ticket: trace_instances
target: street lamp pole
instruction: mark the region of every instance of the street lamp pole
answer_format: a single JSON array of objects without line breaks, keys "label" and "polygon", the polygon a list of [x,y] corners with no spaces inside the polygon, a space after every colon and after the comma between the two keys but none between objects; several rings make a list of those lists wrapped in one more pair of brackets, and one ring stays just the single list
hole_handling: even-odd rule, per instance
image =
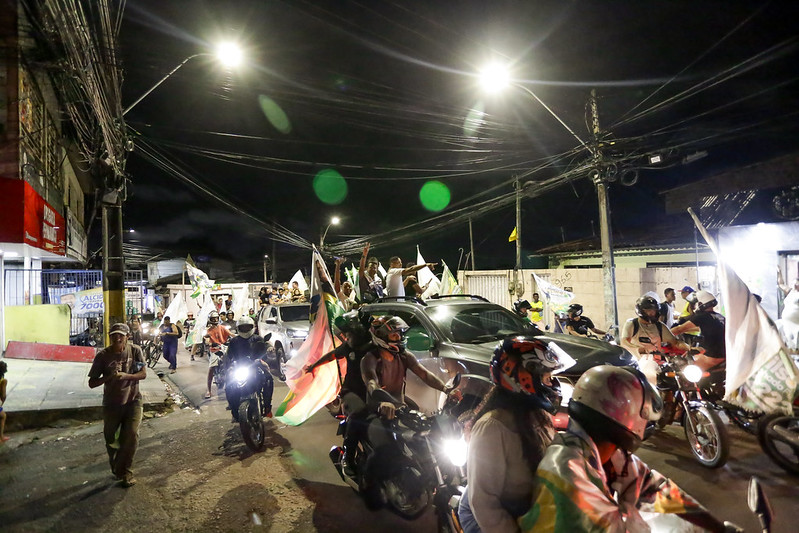
[{"label": "street lamp pole", "polygon": [[[585,149],[589,151],[597,167],[590,175],[597,191],[600,225],[600,237],[602,252],[603,282],[606,320],[610,321],[614,326],[618,326],[618,315],[615,282],[615,269],[607,181],[607,170],[603,168],[603,155],[600,149],[599,140],[600,130],[595,90],[591,90],[590,105],[592,116],[592,141],[590,145],[579,136],[548,106],[529,88],[518,83],[512,84],[526,93],[531,97],[557,120]],[[484,84],[487,80],[495,89],[502,85],[507,85],[509,80],[506,72],[500,72],[495,66],[484,71],[484,75],[497,75],[501,78],[499,83],[489,79],[484,79]],[[516,268],[519,269],[519,237],[521,233],[519,211],[520,191],[517,180],[517,255]]]},{"label": "street lamp pole", "polygon": [[264,283],[268,283],[267,270],[267,264],[269,257],[269,255],[264,255],[263,263],[263,267]]},{"label": "street lamp pole", "polygon": [[186,58],[163,77],[147,91],[126,108],[123,111],[123,116],[125,115],[138,104],[183,66],[192,59],[201,56],[208,56],[213,54],[204,52],[191,55]]},{"label": "street lamp pole", "polygon": [[324,246],[324,241],[329,229],[331,225],[335,225],[339,224],[340,220],[340,218],[336,216],[332,217],[330,222],[326,227],[324,231],[321,235],[320,242],[320,251],[322,251]]}]

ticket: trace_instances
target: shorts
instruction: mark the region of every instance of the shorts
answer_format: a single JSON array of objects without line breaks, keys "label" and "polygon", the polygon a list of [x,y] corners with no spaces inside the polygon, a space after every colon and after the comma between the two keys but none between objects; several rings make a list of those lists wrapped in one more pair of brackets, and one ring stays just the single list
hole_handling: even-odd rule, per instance
[{"label": "shorts", "polygon": [[218,352],[211,352],[209,355],[209,367],[215,367],[220,365],[221,359],[218,354]]}]

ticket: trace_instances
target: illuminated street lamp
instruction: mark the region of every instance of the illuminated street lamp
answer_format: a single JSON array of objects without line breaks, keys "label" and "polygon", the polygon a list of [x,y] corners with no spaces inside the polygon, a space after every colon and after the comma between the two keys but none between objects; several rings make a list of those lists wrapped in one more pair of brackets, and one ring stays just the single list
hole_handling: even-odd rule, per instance
[{"label": "illuminated street lamp", "polygon": [[268,281],[267,272],[267,267],[269,259],[269,255],[264,255],[263,258],[263,265],[264,281],[265,285]]},{"label": "illuminated street lamp", "polygon": [[329,229],[331,225],[338,225],[340,222],[340,218],[337,216],[333,216],[324,231],[321,235],[320,242],[320,250],[323,249],[324,243],[325,238]]},{"label": "illuminated street lamp", "polygon": [[[612,236],[610,224],[610,215],[607,184],[601,170],[595,170],[591,176],[597,191],[599,210],[605,304],[605,316],[613,325],[618,326],[618,316],[616,294]],[[495,63],[490,65],[480,72],[480,81],[485,91],[494,93],[510,85],[522,90],[546,110],[589,152],[596,163],[601,163],[602,155],[597,145],[590,145],[583,140],[549,107],[528,87],[512,81],[507,68]],[[516,266],[514,270],[514,290],[517,289],[516,276],[521,267],[521,236],[520,203],[522,188],[517,179],[516,186]],[[594,138],[599,134],[599,123],[595,95],[593,90],[591,94],[592,127]]]},{"label": "illuminated street lamp", "polygon": [[163,77],[154,85],[130,105],[123,111],[123,116],[126,114],[183,66],[192,59],[202,56],[215,56],[220,63],[227,68],[233,68],[241,64],[243,60],[243,52],[239,46],[232,42],[225,42],[218,45],[215,53],[206,52],[202,52],[191,55],[186,58]]}]

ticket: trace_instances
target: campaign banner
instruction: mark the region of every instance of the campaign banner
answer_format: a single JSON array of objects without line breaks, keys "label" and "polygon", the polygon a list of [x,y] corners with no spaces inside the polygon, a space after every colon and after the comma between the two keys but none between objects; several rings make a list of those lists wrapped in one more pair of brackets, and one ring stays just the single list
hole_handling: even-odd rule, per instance
[{"label": "campaign banner", "polygon": [[[69,303],[72,307],[72,316],[93,315],[104,312],[103,292],[102,288],[94,288],[76,292],[70,295],[61,295],[61,303]],[[75,300],[67,297],[72,296]]]}]

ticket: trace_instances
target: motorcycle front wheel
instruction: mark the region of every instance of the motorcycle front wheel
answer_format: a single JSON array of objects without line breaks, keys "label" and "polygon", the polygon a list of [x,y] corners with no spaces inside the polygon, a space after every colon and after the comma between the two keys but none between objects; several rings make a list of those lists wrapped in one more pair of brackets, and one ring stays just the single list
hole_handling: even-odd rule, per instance
[{"label": "motorcycle front wheel", "polygon": [[763,418],[760,423],[758,434],[759,443],[768,456],[778,465],[793,475],[799,475],[799,419],[796,415],[792,416],[787,416],[783,414],[773,414]]},{"label": "motorcycle front wheel", "polygon": [[427,488],[422,474],[415,465],[405,464],[395,470],[392,476],[383,482],[383,487],[386,499],[392,509],[405,519],[412,520],[421,515],[431,503],[431,494]]},{"label": "motorcycle front wheel", "polygon": [[264,448],[265,438],[265,433],[262,419],[259,407],[256,401],[252,400],[243,401],[239,406],[239,424],[243,439],[249,448],[256,452],[260,451]]},{"label": "motorcycle front wheel", "polygon": [[700,464],[709,468],[719,468],[726,463],[729,453],[729,439],[727,430],[717,413],[705,405],[699,406],[690,406],[685,413],[684,431],[692,452]]}]

